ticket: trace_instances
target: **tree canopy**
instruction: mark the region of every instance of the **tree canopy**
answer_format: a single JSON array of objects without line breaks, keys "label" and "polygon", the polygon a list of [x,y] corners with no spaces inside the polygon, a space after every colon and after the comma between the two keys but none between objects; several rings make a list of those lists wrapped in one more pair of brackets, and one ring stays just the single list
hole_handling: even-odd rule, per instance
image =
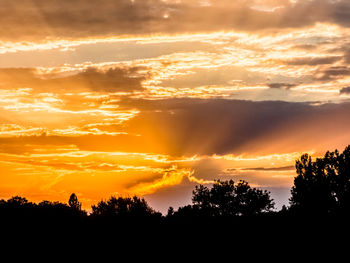
[{"label": "tree canopy", "polygon": [[300,159],[296,161],[296,169],[297,175],[294,180],[294,185],[291,191],[290,205],[292,210],[300,214],[308,214],[312,215],[327,214],[350,214],[350,145],[341,154],[337,149],[333,152],[328,151],[322,158],[317,158],[314,162],[308,154],[304,154]]},{"label": "tree canopy", "polygon": [[131,198],[129,197],[125,198],[121,197],[112,197],[106,201],[101,201],[96,205],[92,205],[92,216],[99,217],[107,217],[111,218],[116,217],[145,217],[155,215],[156,213],[147,203],[144,199],[135,196]]},{"label": "tree canopy", "polygon": [[77,197],[75,193],[72,193],[69,199],[68,203],[71,208],[75,210],[80,211],[81,209],[82,204],[79,202]]},{"label": "tree canopy", "polygon": [[[202,214],[209,216],[251,216],[270,211],[274,208],[274,203],[270,196],[270,192],[251,187],[246,181],[239,181],[236,185],[233,180],[225,181],[216,180],[211,188],[203,185],[196,186],[193,192],[192,200],[193,204],[192,208]],[[183,207],[182,211],[188,211],[188,206],[185,210]]]}]

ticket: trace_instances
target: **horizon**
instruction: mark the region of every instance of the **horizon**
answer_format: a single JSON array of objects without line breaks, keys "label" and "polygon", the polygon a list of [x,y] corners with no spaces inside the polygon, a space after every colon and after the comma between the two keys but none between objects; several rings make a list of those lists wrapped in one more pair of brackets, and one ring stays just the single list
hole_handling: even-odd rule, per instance
[{"label": "horizon", "polygon": [[314,0],[307,1],[293,0],[183,0],[73,0],[50,1],[44,0],[0,0],[0,179],[0,199],[18,195],[35,202],[43,200],[66,202],[71,194],[75,192],[85,209],[113,195],[144,197],[153,208],[164,213],[170,205],[176,208],[190,203],[193,188],[199,184],[210,185],[215,180],[247,180],[251,186],[270,190],[277,209],[287,204],[295,175],[295,161],[306,152],[314,158],[323,156],[327,150],[343,150],[350,142],[350,1]]}]

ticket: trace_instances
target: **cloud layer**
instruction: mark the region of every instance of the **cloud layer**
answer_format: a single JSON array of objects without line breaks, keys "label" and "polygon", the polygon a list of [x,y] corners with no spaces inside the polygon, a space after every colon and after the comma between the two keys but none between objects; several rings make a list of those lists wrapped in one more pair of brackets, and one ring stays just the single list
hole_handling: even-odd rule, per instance
[{"label": "cloud layer", "polygon": [[250,1],[242,0],[232,1],[228,0],[210,1],[189,0],[185,1],[139,0],[115,0],[90,1],[78,0],[74,1],[64,0],[57,1],[31,0],[24,0],[19,4],[9,0],[0,0],[0,21],[2,26],[0,30],[0,39],[7,40],[36,40],[48,37],[62,37],[66,38],[97,37],[112,35],[121,35],[159,33],[171,33],[228,30],[240,30],[253,31],[267,29],[290,28],[310,26],[318,22],[335,23],[346,27],[350,24],[349,16],[350,6],[347,1],[316,0],[300,1]]}]

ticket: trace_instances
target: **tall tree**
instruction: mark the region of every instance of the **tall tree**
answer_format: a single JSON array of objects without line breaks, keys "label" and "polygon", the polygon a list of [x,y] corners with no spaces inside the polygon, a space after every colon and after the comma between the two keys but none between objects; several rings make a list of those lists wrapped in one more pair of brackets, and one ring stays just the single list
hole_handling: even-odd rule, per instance
[{"label": "tall tree", "polygon": [[77,197],[75,193],[72,193],[69,199],[68,203],[71,208],[75,210],[80,211],[81,209],[82,204],[79,202]]},{"label": "tall tree", "polygon": [[313,215],[320,214],[350,213],[350,145],[341,154],[337,149],[333,152],[328,151],[322,158],[317,158],[314,162],[309,155],[305,154],[298,160],[296,162],[296,169],[297,175],[294,180],[294,185],[291,191],[292,196],[290,200],[291,210],[300,213]]}]

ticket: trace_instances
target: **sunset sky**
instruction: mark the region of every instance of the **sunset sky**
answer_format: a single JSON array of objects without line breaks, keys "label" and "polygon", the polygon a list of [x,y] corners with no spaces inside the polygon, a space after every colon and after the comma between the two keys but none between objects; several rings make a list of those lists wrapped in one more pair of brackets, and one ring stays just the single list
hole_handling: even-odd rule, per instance
[{"label": "sunset sky", "polygon": [[343,150],[350,142],[350,0],[20,0],[0,0],[0,199],[20,194],[32,201],[50,200],[67,201],[71,193],[75,192],[85,208],[113,195],[143,195],[152,207],[164,213],[170,205],[176,207],[190,203],[191,192],[196,184],[210,184],[216,179],[247,180],[251,185],[270,190],[278,208],[287,203],[295,174],[294,162],[303,153],[309,153],[316,157],[328,150]]}]

